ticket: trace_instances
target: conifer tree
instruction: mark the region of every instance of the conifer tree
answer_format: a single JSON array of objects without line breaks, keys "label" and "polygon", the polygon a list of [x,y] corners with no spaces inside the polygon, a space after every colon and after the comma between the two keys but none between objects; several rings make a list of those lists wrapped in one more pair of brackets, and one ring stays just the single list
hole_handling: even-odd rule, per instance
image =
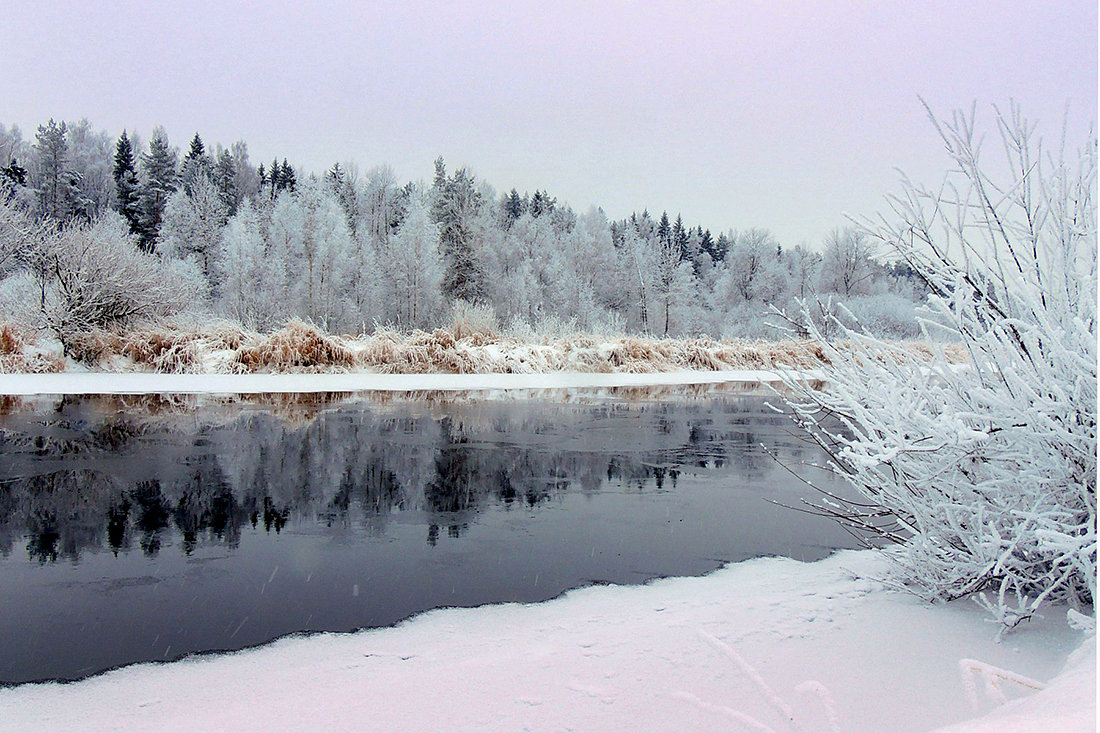
[{"label": "conifer tree", "polygon": [[502,202],[502,210],[505,227],[508,228],[525,212],[525,207],[524,202],[514,187],[504,198]]},{"label": "conifer tree", "polygon": [[541,191],[536,190],[531,200],[530,207],[530,213],[533,218],[538,218],[543,214],[548,213],[549,205],[546,197]]},{"label": "conifer tree", "polygon": [[709,230],[703,230],[700,226],[700,246],[701,250],[709,255],[713,260],[716,259],[716,248],[714,238]]},{"label": "conifer tree", "polygon": [[236,212],[240,198],[236,180],[237,176],[237,171],[234,157],[228,149],[222,149],[219,153],[213,175],[213,182],[230,217]]},{"label": "conifer tree", "polygon": [[433,187],[433,218],[440,230],[440,249],[445,261],[446,268],[442,285],[444,293],[454,298],[474,302],[481,300],[486,292],[484,277],[475,249],[474,232],[474,221],[481,207],[481,195],[474,186],[474,178],[462,167],[450,179],[446,178],[442,157],[436,160],[436,183]]},{"label": "conifer tree", "polygon": [[177,189],[178,176],[176,151],[170,148],[167,136],[163,129],[156,129],[150,141],[148,153],[142,156],[142,163],[144,178],[140,190],[141,219],[140,232],[140,245],[144,251],[151,252],[154,248],[168,199]]},{"label": "conifer tree", "polygon": [[673,242],[684,256],[687,252],[688,235],[683,223],[681,215],[679,213],[672,227],[672,236]]},{"label": "conifer tree", "polygon": [[656,231],[657,238],[659,243],[664,246],[668,245],[671,240],[671,228],[667,212],[662,212]]},{"label": "conifer tree", "polygon": [[285,157],[282,163],[280,174],[280,184],[282,188],[291,192],[295,190],[297,184],[295,171],[289,164]]},{"label": "conifer tree", "polygon": [[27,169],[19,165],[17,159],[13,157],[9,165],[0,169],[0,174],[11,186],[20,186],[25,187],[27,184]]},{"label": "conifer tree", "polygon": [[184,191],[189,195],[191,195],[200,177],[210,177],[213,172],[213,164],[206,152],[205,146],[197,131],[191,141],[189,151],[183,160],[181,168],[181,180]]},{"label": "conifer tree", "polygon": [[36,191],[38,210],[40,216],[62,222],[68,218],[70,211],[72,179],[67,176],[68,144],[66,139],[67,127],[64,122],[58,124],[51,118],[47,124],[38,127],[35,147],[37,182]]},{"label": "conifer tree", "polygon": [[278,193],[284,188],[281,181],[282,171],[277,158],[274,158],[268,170],[268,183],[270,187],[270,197],[273,201],[278,195]]},{"label": "conifer tree", "polygon": [[129,138],[124,130],[117,141],[112,172],[112,176],[115,186],[115,197],[114,208],[127,220],[131,234],[138,234],[141,229],[141,210],[136,169],[132,146]]}]

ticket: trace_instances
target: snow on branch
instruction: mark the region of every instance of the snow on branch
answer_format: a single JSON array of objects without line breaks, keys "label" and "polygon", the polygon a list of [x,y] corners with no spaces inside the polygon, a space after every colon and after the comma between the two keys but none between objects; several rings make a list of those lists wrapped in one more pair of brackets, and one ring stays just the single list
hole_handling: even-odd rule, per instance
[{"label": "snow on branch", "polygon": [[956,168],[935,193],[906,182],[901,194],[891,200],[895,218],[866,223],[867,236],[891,247],[929,285],[925,332],[936,322],[951,330],[970,356],[970,365],[951,365],[941,348],[924,362],[836,317],[832,322],[846,346],[840,349],[809,316],[804,319],[808,332],[826,348],[828,391],[818,392],[791,379],[796,420],[831,453],[834,466],[853,483],[867,501],[821,504],[821,511],[866,534],[904,543],[899,559],[910,586],[931,599],[952,599],[987,590],[980,600],[1008,629],[1027,619],[1046,601],[1091,604],[1096,583],[1096,141],[1090,139],[1075,162],[1046,155],[1032,127],[1014,105],[1007,114],[995,113],[1009,175],[996,178],[980,155],[973,115],[958,114],[935,125]]}]

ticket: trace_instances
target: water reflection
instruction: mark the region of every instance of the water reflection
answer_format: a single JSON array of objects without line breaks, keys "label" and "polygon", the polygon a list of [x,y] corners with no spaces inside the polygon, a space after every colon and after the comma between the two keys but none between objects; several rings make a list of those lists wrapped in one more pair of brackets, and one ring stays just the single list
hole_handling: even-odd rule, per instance
[{"label": "water reflection", "polygon": [[[100,398],[65,397],[47,414],[3,416],[0,434],[0,554],[9,555],[21,536],[29,557],[41,562],[78,561],[83,552],[105,548],[116,554],[136,549],[155,557],[173,534],[185,555],[204,542],[236,547],[246,526],[279,533],[293,517],[323,521],[328,526],[366,518],[383,525],[391,513],[410,510],[449,515],[471,513],[488,504],[534,508],[567,491],[597,492],[609,481],[639,492],[673,489],[683,467],[721,468],[731,461],[745,478],[762,477],[773,461],[760,449],[761,427],[771,431],[783,418],[762,414],[759,398],[725,399],[718,403],[578,406],[541,404],[533,414],[512,404],[458,404],[433,414],[409,405],[377,410],[349,406],[329,411],[315,409],[311,419],[287,421],[274,413],[248,410],[229,420],[211,421],[199,413],[164,417],[159,409],[142,416],[103,411]],[[787,458],[797,459],[802,449],[795,442],[773,447]],[[461,536],[463,522],[442,522],[451,537]],[[437,542],[439,522],[429,525],[427,543]]]},{"label": "water reflection", "polygon": [[787,464],[823,459],[817,450],[789,435],[789,422],[757,397],[689,393],[673,396],[636,393],[563,402],[559,399],[426,399],[273,398],[272,405],[235,400],[168,398],[70,398],[5,404],[0,418],[0,684],[45,679],[75,679],[130,662],[171,659],[199,651],[245,648],[291,633],[388,625],[431,608],[511,601],[536,602],[590,583],[637,583],[657,576],[700,574],[731,560],[778,554],[813,560],[854,542],[833,523],[776,506],[765,498],[795,504],[809,491],[769,457],[762,444]]}]

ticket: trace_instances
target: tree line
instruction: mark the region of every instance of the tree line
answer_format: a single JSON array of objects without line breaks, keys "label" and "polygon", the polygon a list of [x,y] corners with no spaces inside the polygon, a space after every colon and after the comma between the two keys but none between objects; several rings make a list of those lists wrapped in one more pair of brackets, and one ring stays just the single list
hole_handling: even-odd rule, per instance
[{"label": "tree line", "polygon": [[336,164],[323,174],[306,173],[283,158],[253,166],[245,141],[209,147],[196,132],[183,155],[158,127],[145,145],[134,131],[113,138],[84,120],[71,124],[49,120],[29,142],[16,127],[0,126],[0,317],[32,327],[50,329],[61,338],[93,328],[183,314],[199,321],[227,317],[251,329],[269,330],[292,318],[306,319],[334,332],[363,333],[380,324],[405,329],[440,326],[456,302],[475,303],[505,327],[551,331],[629,332],[663,336],[768,337],[802,301],[820,304],[815,313],[852,313],[873,331],[896,338],[918,335],[913,311],[927,291],[907,266],[880,263],[863,235],[853,228],[831,231],[819,252],[801,245],[784,246],[766,229],[749,228],[716,234],[663,213],[637,212],[622,220],[610,220],[599,207],[580,214],[545,191],[499,193],[465,167],[452,170],[438,157],[431,182],[400,182],[387,165],[361,172],[355,163]]}]

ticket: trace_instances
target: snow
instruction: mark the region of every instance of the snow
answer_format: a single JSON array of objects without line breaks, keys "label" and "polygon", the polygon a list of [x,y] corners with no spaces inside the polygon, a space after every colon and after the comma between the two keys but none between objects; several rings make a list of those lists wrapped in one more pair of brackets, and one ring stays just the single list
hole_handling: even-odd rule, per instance
[{"label": "snow", "polygon": [[[173,663],[136,665],[73,684],[28,685],[0,690],[0,719],[5,730],[350,730],[683,730],[924,731],[955,723],[954,731],[1095,731],[1095,644],[1082,632],[1071,629],[1057,608],[999,643],[981,608],[965,601],[935,607],[871,579],[886,574],[890,561],[874,551],[846,551],[814,564],[772,557],[738,563],[701,578],[669,578],[641,586],[586,588],[543,604],[436,610],[391,628],[291,638],[239,653],[198,656]],[[1013,701],[997,706],[979,685],[976,709],[971,706],[959,661],[972,660],[1050,685],[1040,692],[1003,682],[1001,688]],[[1070,651],[1080,647],[1060,676]]]},{"label": "snow", "polygon": [[533,374],[387,374],[365,373],[311,374],[191,374],[76,372],[50,374],[0,374],[0,394],[11,395],[59,394],[145,394],[168,393],[193,394],[231,394],[441,390],[445,391],[611,387],[743,383],[752,385],[781,382],[780,375],[774,371],[750,370],[684,371],[659,373],[570,373],[566,372]]}]

